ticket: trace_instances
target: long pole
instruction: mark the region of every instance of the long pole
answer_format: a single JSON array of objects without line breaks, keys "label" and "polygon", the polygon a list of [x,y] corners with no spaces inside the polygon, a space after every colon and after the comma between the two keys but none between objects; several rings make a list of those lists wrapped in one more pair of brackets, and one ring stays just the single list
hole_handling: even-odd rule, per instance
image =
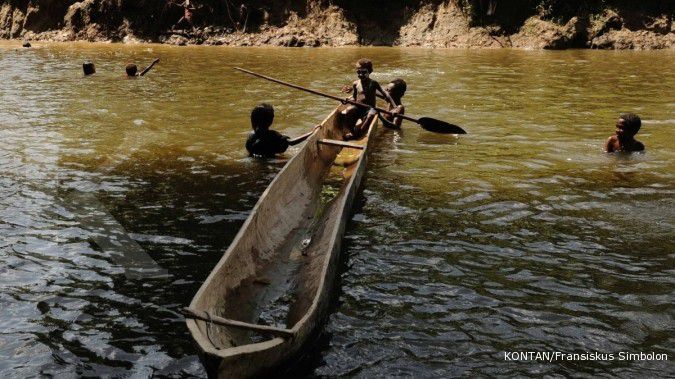
[{"label": "long pole", "polygon": [[[346,99],[314,90],[290,83],[264,75],[252,71],[237,67],[233,68],[237,70],[260,78],[296,89],[342,102],[348,103],[357,106],[369,108],[372,108],[380,112],[392,115],[395,114],[388,110],[374,106],[369,105],[355,101]],[[417,122],[417,119],[403,115],[396,114],[396,116],[407,120]]]},{"label": "long pole", "polygon": [[385,109],[342,98],[314,90],[290,83],[238,67],[233,68],[237,70],[259,78],[309,93],[327,98],[361,107],[371,108],[379,112],[387,114],[417,123],[419,125],[426,130],[437,133],[450,134],[466,134],[465,130],[458,126],[441,120],[427,117],[423,117],[418,119],[389,111]]}]

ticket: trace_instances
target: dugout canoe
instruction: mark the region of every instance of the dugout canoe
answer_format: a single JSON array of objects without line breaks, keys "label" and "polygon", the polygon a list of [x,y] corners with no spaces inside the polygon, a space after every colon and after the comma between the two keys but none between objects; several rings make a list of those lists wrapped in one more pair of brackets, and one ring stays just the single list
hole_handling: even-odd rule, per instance
[{"label": "dugout canoe", "polygon": [[364,138],[344,142],[344,130],[339,119],[340,106],[328,116],[300,150],[283,168],[263,193],[231,244],[184,312],[188,328],[199,349],[201,359],[210,378],[243,378],[268,375],[298,356],[310,338],[318,331],[326,317],[338,265],[342,238],[351,207],[366,169],[367,159],[378,120],[374,117]]}]

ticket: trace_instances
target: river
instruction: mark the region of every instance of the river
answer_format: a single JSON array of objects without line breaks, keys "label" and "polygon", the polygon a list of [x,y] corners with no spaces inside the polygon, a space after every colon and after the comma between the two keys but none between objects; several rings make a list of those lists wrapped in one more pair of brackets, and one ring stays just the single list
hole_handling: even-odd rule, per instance
[{"label": "river", "polygon": [[[419,377],[478,376],[660,376],[673,370],[672,363],[640,361],[524,362],[505,359],[505,351],[662,352],[674,360],[675,270],[675,152],[675,52],[590,51],[442,50],[383,48],[291,49],[99,44],[39,44],[29,50],[4,42],[0,50],[0,376],[199,377],[205,375],[179,310],[186,306],[237,232],[261,193],[297,147],[279,159],[261,162],[247,157],[243,144],[250,130],[249,111],[260,101],[275,105],[277,130],[296,136],[316,125],[336,105],[332,102],[237,73],[231,67],[240,66],[337,95],[341,86],[354,80],[353,62],[364,56],[374,60],[374,78],[384,83],[399,76],[409,82],[404,101],[410,115],[437,117],[462,126],[470,133],[460,137],[432,134],[406,122],[402,131],[381,131],[346,233],[340,287],[329,321],[315,345],[291,373],[295,376]],[[644,123],[638,137],[647,147],[646,154],[608,155],[601,150],[620,112],[640,114]],[[126,62],[148,65],[155,56],[162,60],[147,76],[132,81],[123,77]],[[80,64],[89,58],[96,64],[97,74],[83,78]],[[136,260],[130,263],[113,252],[124,250]]]}]

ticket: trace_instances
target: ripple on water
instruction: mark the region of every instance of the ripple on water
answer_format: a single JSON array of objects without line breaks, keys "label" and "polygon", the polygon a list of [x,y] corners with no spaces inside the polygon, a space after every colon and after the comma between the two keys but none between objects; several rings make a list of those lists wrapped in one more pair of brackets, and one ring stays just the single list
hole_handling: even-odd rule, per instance
[{"label": "ripple on water", "polygon": [[[673,354],[674,250],[673,155],[670,148],[673,103],[663,97],[675,75],[668,52],[607,53],[594,51],[547,52],[378,49],[301,50],[197,49],[111,45],[55,46],[32,51],[2,50],[0,69],[8,80],[0,81],[0,326],[0,372],[4,377],[33,375],[115,377],[125,376],[200,377],[205,376],[179,311],[189,301],[222,254],[262,192],[288,158],[262,162],[247,157],[241,145],[250,130],[249,111],[254,104],[265,101],[276,105],[275,127],[288,135],[302,134],[335,107],[333,103],[231,73],[222,63],[250,66],[283,78],[292,78],[331,93],[353,79],[352,65],[357,56],[375,55],[378,81],[403,77],[410,87],[404,101],[411,114],[436,117],[465,127],[471,134],[455,137],[427,133],[407,123],[401,131],[379,134],[366,181],[346,232],[340,292],[322,337],[299,372],[313,376],[414,377],[497,376],[663,376],[671,367],[659,362],[580,362],[573,364],[525,363],[504,361],[504,351],[655,351]],[[613,132],[613,121],[623,109],[638,109],[645,121],[640,135],[648,147],[646,155],[602,155],[602,141]],[[116,253],[101,237],[134,246],[167,272],[165,276],[141,279],[129,278]],[[162,66],[138,81],[120,81],[120,61],[150,59],[150,54],[162,55]],[[96,57],[98,73],[84,81],[72,63]],[[314,62],[297,77],[297,57]],[[640,74],[631,78],[623,70]]]}]

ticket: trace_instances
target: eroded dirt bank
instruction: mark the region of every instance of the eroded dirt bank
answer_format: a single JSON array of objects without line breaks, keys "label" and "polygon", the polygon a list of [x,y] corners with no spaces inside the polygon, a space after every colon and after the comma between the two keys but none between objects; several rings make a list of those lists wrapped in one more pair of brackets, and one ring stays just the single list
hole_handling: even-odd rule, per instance
[{"label": "eroded dirt bank", "polygon": [[[0,0],[0,38],[63,41],[159,42],[175,44],[307,46],[386,45],[435,47],[488,48],[510,47],[540,49],[589,48],[616,49],[652,49],[675,48],[675,2],[669,0],[642,2],[623,0],[450,0],[375,0],[371,1],[343,0],[248,0],[193,0],[188,7],[181,0],[171,1],[147,0]],[[191,20],[182,19],[186,6]]]}]

